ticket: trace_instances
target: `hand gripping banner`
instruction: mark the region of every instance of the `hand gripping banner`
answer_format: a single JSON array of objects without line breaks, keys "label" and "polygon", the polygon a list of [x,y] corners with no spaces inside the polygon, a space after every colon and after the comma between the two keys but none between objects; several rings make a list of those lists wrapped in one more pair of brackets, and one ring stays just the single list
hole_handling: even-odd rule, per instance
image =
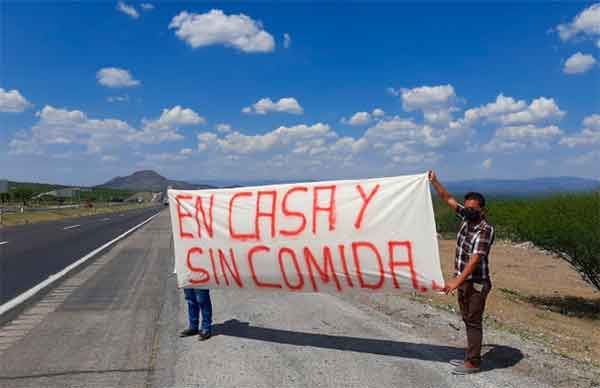
[{"label": "hand gripping banner", "polygon": [[427,174],[384,178],[305,183],[209,190],[168,190],[175,256],[175,267],[179,287],[246,289],[301,292],[397,291],[416,290],[422,292],[442,289],[444,284],[440,264],[436,230]]}]

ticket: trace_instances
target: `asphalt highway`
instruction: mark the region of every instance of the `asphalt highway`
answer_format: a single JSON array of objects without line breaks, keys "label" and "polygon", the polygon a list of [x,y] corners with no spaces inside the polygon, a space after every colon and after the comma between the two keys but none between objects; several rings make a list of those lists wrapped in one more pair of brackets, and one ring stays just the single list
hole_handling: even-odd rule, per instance
[{"label": "asphalt highway", "polygon": [[160,207],[146,208],[49,222],[0,228],[0,304],[4,303],[46,279],[50,275],[58,272],[93,250],[123,233],[166,207]]}]

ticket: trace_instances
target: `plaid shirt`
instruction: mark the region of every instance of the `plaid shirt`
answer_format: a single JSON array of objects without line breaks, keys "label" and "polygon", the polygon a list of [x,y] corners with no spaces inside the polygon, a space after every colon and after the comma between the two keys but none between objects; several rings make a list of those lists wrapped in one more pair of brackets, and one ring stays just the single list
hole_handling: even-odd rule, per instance
[{"label": "plaid shirt", "polygon": [[487,222],[484,217],[476,226],[469,225],[464,216],[464,206],[459,204],[456,210],[456,214],[463,221],[457,236],[457,241],[455,259],[455,276],[459,275],[466,267],[471,255],[477,254],[480,255],[480,260],[474,271],[467,279],[476,282],[490,280],[489,267],[489,254],[494,241],[494,227]]}]

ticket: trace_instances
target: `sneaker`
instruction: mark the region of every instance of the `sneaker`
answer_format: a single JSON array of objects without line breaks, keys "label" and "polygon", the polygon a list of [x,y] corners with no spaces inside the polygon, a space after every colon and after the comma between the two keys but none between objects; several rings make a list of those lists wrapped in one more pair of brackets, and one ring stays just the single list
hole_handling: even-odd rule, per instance
[{"label": "sneaker", "polygon": [[451,359],[449,362],[449,364],[456,367],[460,366],[464,366],[464,360],[460,359]]},{"label": "sneaker", "polygon": [[188,329],[182,331],[179,335],[179,337],[185,337],[192,336],[198,334],[198,330],[196,329],[192,329],[188,328]]},{"label": "sneaker", "polygon": [[464,375],[476,373],[480,371],[480,367],[467,367],[463,366],[457,366],[452,372],[453,375]]},{"label": "sneaker", "polygon": [[211,336],[211,332],[207,330],[204,330],[199,333],[199,341],[203,341],[209,339]]}]

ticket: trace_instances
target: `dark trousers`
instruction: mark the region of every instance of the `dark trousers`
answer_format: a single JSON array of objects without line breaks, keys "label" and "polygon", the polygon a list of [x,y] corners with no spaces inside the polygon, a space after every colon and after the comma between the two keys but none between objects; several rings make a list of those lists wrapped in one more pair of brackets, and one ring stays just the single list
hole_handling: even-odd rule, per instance
[{"label": "dark trousers", "polygon": [[477,285],[470,281],[467,281],[458,287],[458,301],[464,323],[465,323],[467,339],[467,346],[465,360],[478,367],[481,362],[481,349],[483,334],[482,322],[486,299],[491,289],[491,284],[489,281],[481,283],[482,287],[480,291],[476,289]]},{"label": "dark trousers", "polygon": [[199,315],[202,314],[201,330],[210,332],[212,323],[212,306],[209,291],[208,289],[202,289],[184,288],[184,293],[188,306],[188,312],[189,328],[193,330],[198,330],[200,323]]}]

